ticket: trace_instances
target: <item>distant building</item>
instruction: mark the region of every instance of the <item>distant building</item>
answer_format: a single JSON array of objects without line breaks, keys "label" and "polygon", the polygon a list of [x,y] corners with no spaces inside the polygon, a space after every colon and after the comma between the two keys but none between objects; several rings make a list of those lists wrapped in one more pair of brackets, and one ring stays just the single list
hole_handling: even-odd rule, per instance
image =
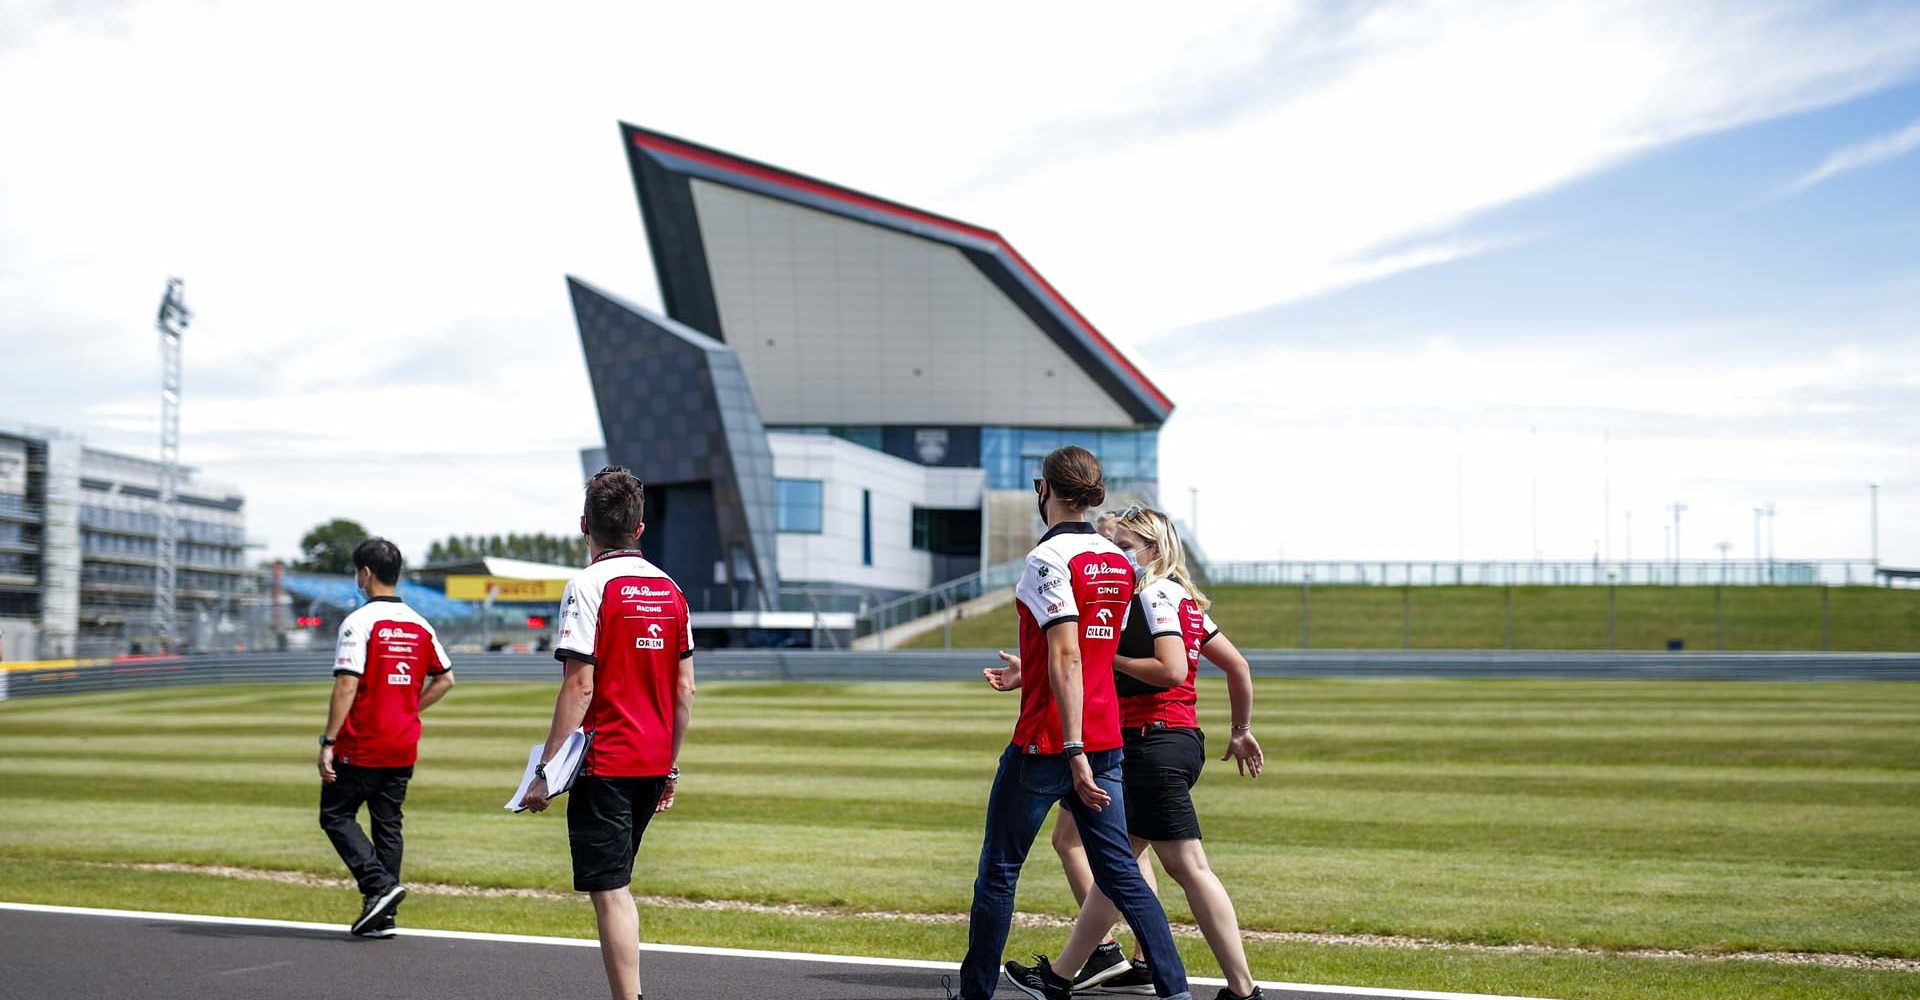
[{"label": "distant building", "polygon": [[[152,614],[159,536],[159,462],[89,447],[77,436],[49,430],[0,428],[0,629],[5,629],[5,656],[12,660],[110,654],[154,649],[157,633]],[[201,479],[192,468],[183,468],[177,489],[179,508],[177,603],[183,641],[194,647],[221,646],[220,635],[235,626],[239,605],[254,590],[245,558],[244,498],[237,488]]]},{"label": "distant building", "polygon": [[668,316],[658,315],[577,278],[568,282],[606,445],[581,452],[586,472],[610,460],[631,467],[648,484],[646,553],[675,577],[696,611],[772,612],[883,599],[920,590],[1024,554],[1039,531],[1031,484],[1044,454],[1064,444],[1082,444],[1102,459],[1115,505],[1158,495],[1158,432],[1174,404],[1000,236],[992,231],[643,129],[621,127]]}]

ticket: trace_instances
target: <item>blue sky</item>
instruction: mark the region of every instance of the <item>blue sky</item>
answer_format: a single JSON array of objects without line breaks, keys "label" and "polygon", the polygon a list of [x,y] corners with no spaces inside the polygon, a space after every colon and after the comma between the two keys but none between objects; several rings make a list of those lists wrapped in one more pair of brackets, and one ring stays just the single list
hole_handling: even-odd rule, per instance
[{"label": "blue sky", "polygon": [[1907,155],[1845,173],[1800,191],[1786,191],[1791,183],[1816,169],[1832,150],[1920,123],[1920,83],[1911,83],[1843,104],[1680,142],[1557,189],[1484,212],[1450,229],[1409,239],[1408,246],[1438,238],[1495,246],[1485,253],[1182,330],[1171,341],[1199,332],[1211,343],[1231,341],[1236,335],[1310,337],[1338,332],[1370,336],[1422,336],[1435,327],[1457,329],[1491,341],[1603,324],[1629,328],[1691,322],[1703,341],[1746,322],[1780,326],[1783,341],[1800,340],[1785,328],[1850,323],[1872,304],[1912,306],[1920,288],[1920,156]]},{"label": "blue sky", "polygon": [[1865,556],[1867,481],[1881,481],[1883,558],[1920,566],[1920,8],[1908,2],[1472,2],[1110,4],[1094,19],[1077,8],[987,3],[961,16],[912,4],[568,5],[529,17],[434,1],[401,7],[349,0],[320,11],[213,0],[119,0],[0,8],[0,93],[35,95],[0,110],[0,421],[63,425],[104,446],[147,452],[154,441],[152,307],[167,274],[183,274],[200,321],[187,347],[186,460],[248,492],[253,533],[284,555],[310,523],[345,513],[413,548],[452,532],[572,530],[578,447],[599,437],[561,277],[574,273],[647,305],[659,302],[614,122],[631,120],[1000,230],[1180,404],[1162,439],[1163,494],[1178,514],[1197,487],[1204,546],[1224,558],[1589,558],[1598,550],[1641,558],[1660,557],[1666,504],[1687,503],[1683,556],[1751,555],[1752,507],[1772,501],[1780,555]]}]

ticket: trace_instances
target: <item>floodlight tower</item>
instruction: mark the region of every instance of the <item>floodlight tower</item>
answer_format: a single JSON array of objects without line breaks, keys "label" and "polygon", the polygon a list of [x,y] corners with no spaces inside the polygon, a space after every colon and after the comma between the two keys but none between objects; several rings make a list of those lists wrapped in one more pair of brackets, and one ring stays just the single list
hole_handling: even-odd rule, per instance
[{"label": "floodlight tower", "polygon": [[178,518],[177,499],[182,378],[182,336],[192,317],[184,302],[183,279],[169,278],[156,319],[162,362],[158,558],[156,571],[153,618],[160,641],[166,652],[173,652],[179,642],[176,599]]}]

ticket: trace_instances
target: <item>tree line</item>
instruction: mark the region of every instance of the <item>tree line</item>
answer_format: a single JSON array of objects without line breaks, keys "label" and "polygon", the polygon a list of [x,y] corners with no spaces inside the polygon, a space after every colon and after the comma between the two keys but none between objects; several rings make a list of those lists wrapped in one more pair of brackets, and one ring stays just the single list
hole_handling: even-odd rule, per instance
[{"label": "tree line", "polygon": [[[490,556],[561,565],[583,565],[587,556],[586,538],[582,537],[565,538],[545,533],[509,533],[488,535],[451,535],[443,541],[431,542],[423,559],[416,553],[407,553],[409,566],[446,562],[465,561]],[[295,571],[332,574],[350,574],[353,570],[351,557],[354,547],[373,535],[359,522],[345,518],[335,518],[309,530],[300,540],[301,558],[292,564]]]}]

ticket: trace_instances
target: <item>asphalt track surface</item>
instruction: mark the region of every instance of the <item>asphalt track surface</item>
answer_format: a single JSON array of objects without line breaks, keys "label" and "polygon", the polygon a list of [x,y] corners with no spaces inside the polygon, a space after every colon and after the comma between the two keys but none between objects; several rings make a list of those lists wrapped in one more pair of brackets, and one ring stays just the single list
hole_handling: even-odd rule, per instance
[{"label": "asphalt track surface", "polygon": [[[393,940],[364,940],[351,937],[341,927],[295,922],[0,904],[0,996],[57,1000],[135,996],[147,1000],[331,1000],[495,998],[604,998],[608,994],[596,946],[592,941],[405,929]],[[645,945],[640,961],[646,994],[660,1000],[725,1000],[769,996],[790,1000],[945,1000],[940,977],[954,974],[947,963]],[[1471,995],[1439,992],[1408,992],[1275,983],[1264,986],[1270,1000],[1453,1000]],[[1194,981],[1195,1000],[1211,1000],[1219,984]],[[1003,982],[996,998],[1026,1000],[1026,996]]]}]

